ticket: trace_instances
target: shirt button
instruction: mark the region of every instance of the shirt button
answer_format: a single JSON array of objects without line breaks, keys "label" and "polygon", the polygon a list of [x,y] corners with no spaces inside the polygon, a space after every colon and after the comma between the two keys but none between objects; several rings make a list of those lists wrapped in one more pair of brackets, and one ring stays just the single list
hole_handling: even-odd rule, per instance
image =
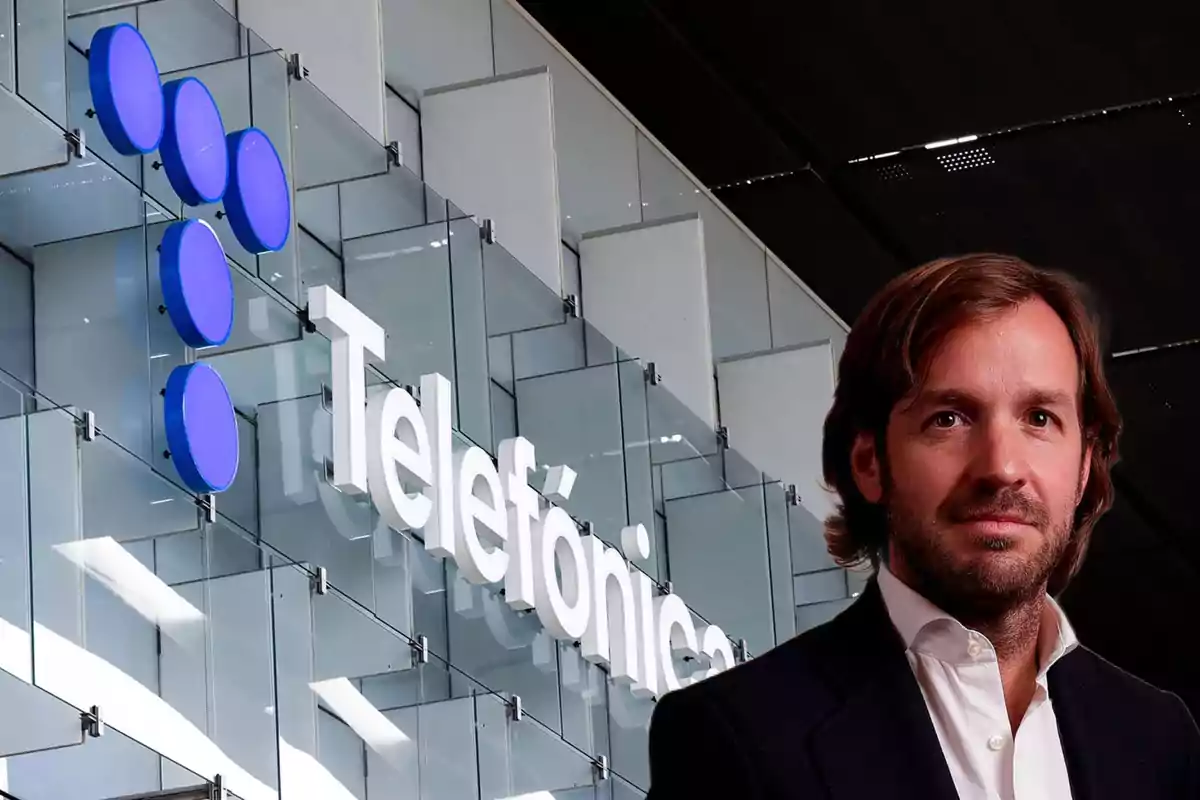
[{"label": "shirt button", "polygon": [[987,743],[989,749],[993,751],[1000,751],[1003,747],[1005,743],[1004,737],[998,735],[990,738]]},{"label": "shirt button", "polygon": [[976,641],[972,640],[968,645],[967,651],[969,656],[973,659],[978,659],[982,652],[982,646]]}]

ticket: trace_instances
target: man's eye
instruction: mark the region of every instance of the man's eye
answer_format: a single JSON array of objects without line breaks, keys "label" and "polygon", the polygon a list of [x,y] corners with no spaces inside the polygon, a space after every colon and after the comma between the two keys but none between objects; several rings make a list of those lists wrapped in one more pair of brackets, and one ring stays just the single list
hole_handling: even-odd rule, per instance
[{"label": "man's eye", "polygon": [[1029,414],[1029,420],[1030,424],[1037,428],[1041,428],[1048,427],[1053,424],[1054,418],[1052,414],[1042,409],[1034,409]]},{"label": "man's eye", "polygon": [[949,411],[943,411],[934,415],[930,421],[930,426],[935,428],[948,429],[955,427],[957,423],[961,422],[961,417],[957,412]]}]

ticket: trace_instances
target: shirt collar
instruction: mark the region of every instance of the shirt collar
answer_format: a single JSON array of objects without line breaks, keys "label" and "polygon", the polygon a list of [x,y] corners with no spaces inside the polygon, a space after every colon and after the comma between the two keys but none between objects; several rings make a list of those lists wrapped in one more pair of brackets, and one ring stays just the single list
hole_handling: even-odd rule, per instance
[{"label": "shirt collar", "polygon": [[[907,650],[927,653],[941,660],[953,663],[966,663],[971,660],[966,656],[971,640],[988,641],[980,634],[970,630],[898,579],[884,564],[879,566],[878,583],[891,621],[903,640]],[[1052,597],[1047,596],[1039,636],[1039,683],[1043,680],[1047,671],[1060,659],[1078,646],[1076,635],[1064,612]]]}]

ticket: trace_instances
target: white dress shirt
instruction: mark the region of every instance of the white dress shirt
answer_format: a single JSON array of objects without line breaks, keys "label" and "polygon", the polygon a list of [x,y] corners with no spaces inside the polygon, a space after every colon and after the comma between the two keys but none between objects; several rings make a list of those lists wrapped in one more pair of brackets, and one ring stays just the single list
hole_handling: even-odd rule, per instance
[{"label": "white dress shirt", "polygon": [[1068,774],[1046,678],[1050,666],[1077,646],[1075,635],[1060,607],[1048,597],[1040,630],[1035,694],[1014,737],[1005,702],[999,666],[993,646],[984,635],[968,629],[908,587],[881,564],[878,581],[890,618],[906,645],[906,654],[923,695],[960,800],[1071,800]]}]

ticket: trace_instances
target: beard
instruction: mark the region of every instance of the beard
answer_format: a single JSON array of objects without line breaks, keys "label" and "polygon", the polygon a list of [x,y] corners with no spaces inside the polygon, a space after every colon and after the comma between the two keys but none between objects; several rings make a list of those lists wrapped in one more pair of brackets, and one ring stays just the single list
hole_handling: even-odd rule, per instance
[{"label": "beard", "polygon": [[[911,587],[942,610],[962,621],[996,619],[1044,594],[1049,578],[1069,546],[1074,527],[1074,506],[1055,517],[1043,504],[1021,493],[1018,487],[993,488],[985,485],[976,485],[948,497],[938,508],[932,521],[906,506],[898,493],[889,488],[886,504],[892,553],[902,561]],[[1011,536],[994,536],[967,540],[952,526],[972,518],[999,514],[1015,515],[1042,534],[1032,552]]]}]

